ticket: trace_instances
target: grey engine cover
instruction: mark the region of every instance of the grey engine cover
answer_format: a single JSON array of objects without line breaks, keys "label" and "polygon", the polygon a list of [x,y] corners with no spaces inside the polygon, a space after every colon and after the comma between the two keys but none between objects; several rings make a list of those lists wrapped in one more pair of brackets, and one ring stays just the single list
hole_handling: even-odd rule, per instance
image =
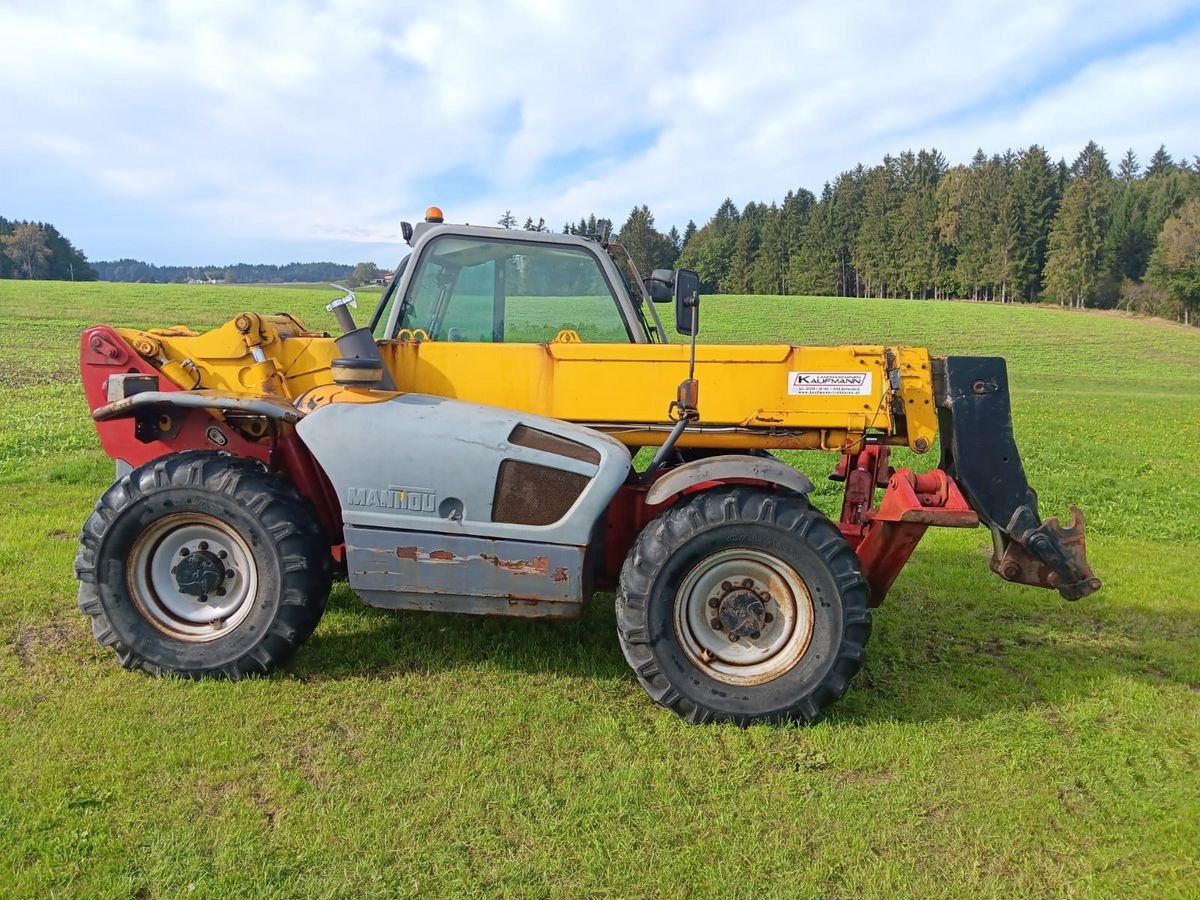
[{"label": "grey engine cover", "polygon": [[350,586],[369,604],[386,607],[544,617],[578,616],[589,589],[584,557],[597,523],[631,469],[628,449],[611,437],[581,426],[504,409],[408,393],[381,403],[334,403],[307,414],[296,429],[332,482],[342,505]]}]

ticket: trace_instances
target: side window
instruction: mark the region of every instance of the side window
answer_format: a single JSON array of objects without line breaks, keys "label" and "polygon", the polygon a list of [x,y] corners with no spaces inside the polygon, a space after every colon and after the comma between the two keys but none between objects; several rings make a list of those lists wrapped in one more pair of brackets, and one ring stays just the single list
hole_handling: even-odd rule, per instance
[{"label": "side window", "polygon": [[562,330],[576,331],[583,341],[627,343],[631,338],[614,295],[595,257],[581,248],[501,239],[467,238],[446,236],[435,239],[424,252],[405,300],[399,327],[406,329],[423,329],[432,340],[482,342],[536,343],[550,341]]}]

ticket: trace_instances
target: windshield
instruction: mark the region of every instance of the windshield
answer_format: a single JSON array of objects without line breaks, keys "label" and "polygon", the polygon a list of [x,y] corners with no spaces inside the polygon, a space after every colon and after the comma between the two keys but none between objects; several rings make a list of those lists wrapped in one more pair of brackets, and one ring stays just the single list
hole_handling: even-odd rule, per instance
[{"label": "windshield", "polygon": [[646,294],[634,261],[622,244],[608,244],[606,249],[622,279],[627,292],[637,311],[642,329],[652,342],[667,342],[666,334],[654,305]]},{"label": "windshield", "polygon": [[564,330],[577,333],[584,342],[627,343],[632,339],[613,292],[595,256],[578,246],[447,235],[434,239],[425,250],[409,284],[399,320],[399,329],[421,330],[432,340],[483,342],[538,343],[551,341]]},{"label": "windshield", "polygon": [[384,290],[373,314],[368,328],[376,339],[384,337],[383,333],[385,329],[390,310],[394,302],[397,289],[410,258],[411,254],[402,259],[393,276]]}]

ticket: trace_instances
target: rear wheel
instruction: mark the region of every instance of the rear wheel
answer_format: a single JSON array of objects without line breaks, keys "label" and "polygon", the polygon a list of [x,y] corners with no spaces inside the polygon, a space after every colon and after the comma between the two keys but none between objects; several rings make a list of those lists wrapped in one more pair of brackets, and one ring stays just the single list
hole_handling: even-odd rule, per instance
[{"label": "rear wheel", "polygon": [[286,660],[317,626],[328,596],[331,576],[328,542],[317,523],[316,513],[290,483],[251,460],[209,452],[187,452],[157,459],[125,475],[104,494],[83,528],[76,564],[80,609],[91,618],[94,635],[101,644],[112,648],[126,668],[139,668],[156,675],[172,673],[195,677],[212,675],[236,678],[252,672],[267,673]]},{"label": "rear wheel", "polygon": [[836,527],[802,497],[746,487],[708,491],[669,510],[644,529],[626,559],[617,596],[618,635],[627,660],[651,697],[694,723],[720,719],[746,725],[756,721],[812,721],[840,697],[862,663],[870,631],[869,590],[856,556]]}]

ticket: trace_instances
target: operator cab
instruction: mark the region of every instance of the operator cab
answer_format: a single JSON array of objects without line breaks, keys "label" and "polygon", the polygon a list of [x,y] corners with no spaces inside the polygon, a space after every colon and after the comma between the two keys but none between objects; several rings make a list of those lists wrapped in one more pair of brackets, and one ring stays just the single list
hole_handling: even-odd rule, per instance
[{"label": "operator cab", "polygon": [[673,273],[657,269],[644,285],[623,247],[586,237],[444,223],[440,209],[430,208],[425,221],[414,226],[402,223],[402,232],[414,251],[402,261],[371,319],[370,329],[377,340],[400,339],[500,343],[541,343],[576,340],[592,343],[664,343],[668,339],[650,299],[660,300],[661,288],[648,289]]}]

